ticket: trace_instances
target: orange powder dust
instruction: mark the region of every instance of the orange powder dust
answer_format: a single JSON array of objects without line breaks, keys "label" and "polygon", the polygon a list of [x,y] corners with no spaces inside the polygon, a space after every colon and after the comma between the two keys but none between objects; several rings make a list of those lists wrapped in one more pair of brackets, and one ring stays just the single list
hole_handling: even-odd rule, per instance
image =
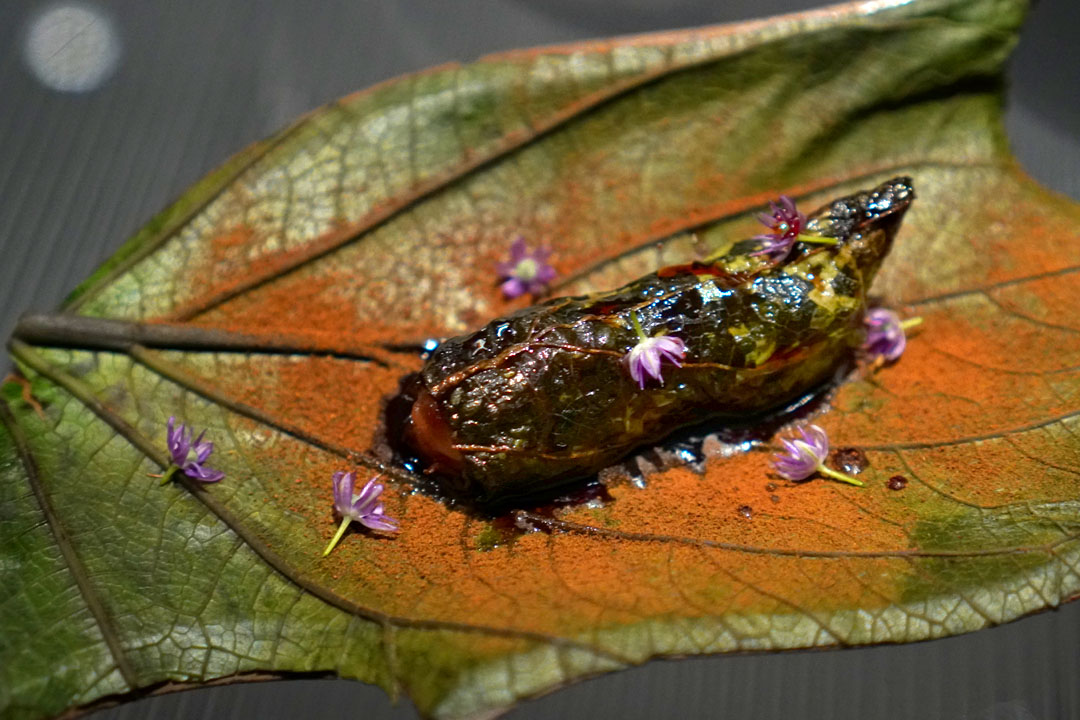
[{"label": "orange powder dust", "polygon": [[[708,462],[704,476],[680,468],[651,476],[645,489],[623,484],[610,488],[614,501],[601,509],[571,508],[557,512],[558,519],[595,529],[589,532],[530,533],[488,551],[480,540],[492,522],[391,483],[386,496],[387,513],[401,520],[402,530],[394,538],[353,530],[327,560],[316,556],[336,528],[327,477],[349,463],[317,453],[304,460],[296,442],[254,452],[278,472],[266,474],[271,506],[305,519],[312,536],[299,546],[295,537],[267,537],[267,541],[337,593],[396,617],[485,624],[561,636],[649,618],[710,616],[722,611],[746,614],[803,610],[820,613],[853,606],[881,608],[897,597],[912,569],[909,561],[899,558],[816,557],[814,553],[910,551],[921,518],[929,513],[960,512],[967,503],[992,505],[1000,478],[989,471],[998,465],[1017,466],[1004,449],[965,445],[906,450],[871,450],[863,490],[820,479],[797,485],[773,476],[765,450]],[[947,352],[965,353],[947,343],[954,334],[941,329],[968,322],[961,344],[979,329],[970,322],[927,313],[924,325],[899,363],[840,390],[833,410],[819,419],[838,444],[864,445],[913,437],[948,438],[962,418],[942,396],[977,398],[983,392],[1004,392],[992,376],[962,371]],[[267,359],[203,374],[224,392],[337,444],[362,452],[371,447],[380,420],[381,398],[395,390],[404,369],[324,357]],[[1006,401],[981,407],[982,427],[1008,427],[1022,407]],[[1052,477],[1041,484],[1014,489],[1010,502],[1062,492],[1064,480]],[[887,489],[887,479],[899,473],[911,480],[902,494]],[[994,357],[1009,358],[1009,342],[994,338]]]},{"label": "orange powder dust", "polygon": [[[871,462],[861,489],[819,479],[796,485],[774,477],[764,450],[709,461],[703,476],[682,468],[653,474],[645,487],[612,486],[613,501],[604,507],[557,510],[555,519],[577,526],[527,534],[492,549],[481,542],[493,520],[412,492],[407,482],[388,484],[386,512],[401,521],[401,532],[393,537],[354,530],[326,560],[317,556],[335,530],[328,476],[349,463],[291,440],[249,450],[265,467],[266,496],[252,499],[273,512],[304,518],[307,536],[279,537],[273,521],[258,529],[295,566],[344,597],[395,617],[489,625],[564,637],[646,619],[711,617],[724,613],[799,613],[817,618],[839,608],[879,609],[897,601],[917,569],[903,557],[861,557],[851,554],[911,552],[925,523],[1011,503],[1075,497],[1074,458],[1054,455],[1052,437],[1027,435],[1036,424],[1074,411],[1077,358],[1068,328],[1059,336],[1017,315],[1018,309],[1041,321],[1080,302],[1080,284],[1065,275],[1031,288],[1031,297],[1008,296],[1014,305],[1003,308],[972,294],[920,307],[923,323],[899,363],[838,389],[830,411],[817,420],[829,431],[834,444],[864,447]],[[370,269],[339,267],[320,275],[288,276],[197,316],[199,324],[238,331],[324,335],[351,347],[439,333],[438,309],[419,283],[410,307],[389,304],[409,300]],[[375,442],[383,400],[420,360],[404,356],[392,367],[327,357],[259,359],[233,366],[187,368],[228,396],[258,408],[330,443],[364,454]],[[524,219],[534,238],[572,237],[577,227],[595,227],[598,211],[590,186],[568,181],[556,191],[557,220]],[[474,264],[462,271],[460,292],[482,287],[498,308],[489,268],[507,239],[479,235]],[[335,299],[338,286],[363,282],[371,298],[388,305],[374,323]],[[607,237],[638,242],[653,232],[675,232],[663,217],[688,217],[675,207],[640,226],[616,225]],[[615,256],[615,241],[608,238],[556,253],[568,273],[583,257],[592,261]],[[1049,452],[1060,472],[1032,472],[1030,457]],[[224,253],[247,240],[228,233],[218,240]],[[903,492],[890,491],[885,483],[896,474],[909,480]],[[1024,250],[1025,268],[1052,261]],[[606,189],[630,202],[629,186]],[[428,268],[436,280],[446,269]]]},{"label": "orange powder dust", "polygon": [[258,238],[254,230],[247,226],[241,225],[230,229],[216,236],[211,243],[210,261],[214,267],[221,267],[231,263],[236,263],[246,246],[254,245],[258,242]]}]

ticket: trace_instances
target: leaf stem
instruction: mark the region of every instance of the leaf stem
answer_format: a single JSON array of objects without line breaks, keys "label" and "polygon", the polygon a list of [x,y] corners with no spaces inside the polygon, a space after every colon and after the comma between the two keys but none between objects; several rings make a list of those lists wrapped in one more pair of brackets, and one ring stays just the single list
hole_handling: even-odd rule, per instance
[{"label": "leaf stem", "polygon": [[813,244],[832,245],[837,245],[839,241],[834,238],[823,236],[803,234],[801,233],[796,237],[796,241]]},{"label": "leaf stem", "polygon": [[823,474],[836,480],[860,487],[864,487],[865,483],[857,479],[829,468],[823,463],[818,466],[818,471]]},{"label": "leaf stem", "polygon": [[326,557],[333,549],[343,536],[352,519],[346,516],[342,520],[335,535],[325,549],[323,553],[323,557]]},{"label": "leaf stem", "polygon": [[900,328],[904,330],[920,325],[923,321],[923,317],[919,316],[905,320],[900,323]]},{"label": "leaf stem", "polygon": [[170,464],[169,466],[161,476],[160,485],[164,486],[170,482],[173,476],[180,468],[175,464]]}]

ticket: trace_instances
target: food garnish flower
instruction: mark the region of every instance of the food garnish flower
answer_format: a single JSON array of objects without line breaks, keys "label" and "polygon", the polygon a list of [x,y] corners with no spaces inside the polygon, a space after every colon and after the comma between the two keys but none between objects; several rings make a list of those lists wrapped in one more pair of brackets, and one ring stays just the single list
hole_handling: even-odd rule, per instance
[{"label": "food garnish flower", "polygon": [[557,271],[546,261],[550,254],[550,250],[539,248],[535,250],[530,250],[523,237],[518,237],[510,248],[510,261],[497,264],[498,277],[503,280],[501,287],[503,294],[508,298],[515,298],[527,293],[537,295],[543,292],[548,284],[557,276]]},{"label": "food garnish flower", "polygon": [[868,355],[876,361],[885,362],[892,362],[898,359],[903,353],[906,347],[906,330],[921,323],[923,318],[917,317],[902,321],[895,312],[882,308],[877,308],[866,313],[864,320],[866,328],[866,340],[862,346]]},{"label": "food garnish flower", "polygon": [[774,456],[772,466],[777,473],[786,479],[793,481],[806,480],[816,472],[840,481],[858,486],[864,486],[863,482],[827,467],[825,463],[829,452],[829,442],[827,434],[820,426],[812,425],[798,429],[802,439],[781,439],[784,450]]},{"label": "food garnish flower", "polygon": [[798,210],[793,200],[785,195],[780,195],[778,202],[770,202],[770,213],[759,214],[759,221],[771,230],[771,232],[754,236],[750,239],[763,241],[762,248],[749,255],[767,255],[774,261],[783,260],[797,241],[820,244],[834,245],[838,242],[833,238],[803,233],[802,230],[807,221],[806,216]]},{"label": "food garnish flower", "polygon": [[[225,476],[224,472],[207,467],[205,463],[213,450],[213,442],[204,441],[205,431],[192,441],[193,430],[183,423],[176,427],[175,417],[171,416],[167,422],[167,447],[172,462],[161,477],[164,485],[178,471],[195,480],[205,483],[219,482]],[[194,452],[194,459],[189,457]]]},{"label": "food garnish flower", "polygon": [[680,368],[685,355],[685,343],[679,338],[662,334],[652,337],[646,337],[636,313],[631,316],[634,328],[638,338],[638,343],[623,357],[632,378],[639,384],[639,389],[644,389],[647,375],[663,384],[661,364],[665,360]]},{"label": "food garnish flower", "polygon": [[339,472],[334,473],[332,477],[335,510],[342,516],[342,521],[336,533],[323,552],[324,557],[330,553],[343,536],[350,523],[355,520],[369,529],[395,533],[399,528],[397,520],[384,514],[384,505],[380,497],[384,489],[384,485],[376,481],[378,476],[371,478],[358,493],[354,493],[355,477],[353,472]]}]

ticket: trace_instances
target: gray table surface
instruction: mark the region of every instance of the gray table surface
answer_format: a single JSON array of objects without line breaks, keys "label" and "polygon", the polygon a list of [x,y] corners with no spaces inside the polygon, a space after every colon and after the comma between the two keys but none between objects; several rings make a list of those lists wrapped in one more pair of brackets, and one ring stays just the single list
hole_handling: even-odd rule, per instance
[{"label": "gray table surface", "polygon": [[[810,7],[808,0],[666,0],[400,0],[396,2],[269,0],[261,2],[111,0],[92,6],[112,20],[123,52],[114,75],[95,90],[79,95],[48,89],[23,56],[30,22],[53,2],[0,0],[0,334],[6,338],[20,312],[50,309],[154,213],[232,153],[311,108],[394,75],[451,60],[466,60],[497,50],[611,35],[725,22]],[[979,720],[1080,718],[1080,602],[972,635],[919,644],[838,651],[721,657],[662,662],[594,679],[519,706],[507,717],[524,718],[965,718]],[[1080,13],[1072,0],[1047,0],[1035,8],[1012,63],[1007,122],[1016,155],[1029,173],[1047,186],[1080,200]],[[336,680],[304,680],[217,688],[146,699],[95,714],[96,720],[241,717],[410,718],[417,714],[407,701],[394,706],[378,688]]]}]

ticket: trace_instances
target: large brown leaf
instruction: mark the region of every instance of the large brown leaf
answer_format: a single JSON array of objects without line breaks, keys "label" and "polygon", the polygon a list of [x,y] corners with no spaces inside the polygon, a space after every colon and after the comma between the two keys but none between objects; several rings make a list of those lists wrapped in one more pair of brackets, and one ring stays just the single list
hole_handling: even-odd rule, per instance
[{"label": "large brown leaf", "polygon": [[[168,681],[197,682],[242,674],[329,670],[407,693],[423,712],[447,718],[486,714],[575,678],[667,655],[909,641],[969,631],[1056,604],[1080,592],[1077,416],[1080,400],[1076,257],[1080,209],[1030,183],[1007,153],[999,117],[1001,64],[1015,40],[1023,3],[1011,0],[857,4],[773,21],[505,54],[395,80],[328,106],[233,159],[164,212],[72,296],[62,314],[24,319],[10,347],[45,408],[40,418],[10,384],[0,404],[0,548],[0,698],[13,716],[40,716]],[[383,401],[421,361],[413,347],[429,337],[458,333],[514,307],[501,299],[492,269],[517,234],[554,249],[563,293],[605,288],[756,232],[753,216],[770,197],[787,192],[808,207],[900,173],[913,176],[919,195],[875,289],[884,302],[922,315],[925,323],[899,364],[839,387],[818,419],[838,444],[860,447],[870,459],[863,490],[822,482],[791,486],[769,474],[767,447],[733,448],[711,439],[703,475],[685,466],[650,472],[643,484],[613,484],[610,503],[515,517],[548,531],[509,536],[499,523],[411,491],[407,472],[395,471],[387,509],[404,527],[392,540],[353,532],[327,560],[319,555],[335,527],[328,481],[333,470],[372,463],[364,454],[377,443]],[[207,489],[146,478],[164,464],[164,420],[172,414],[209,431],[228,479]],[[898,473],[910,482],[901,492],[885,486]]]}]

